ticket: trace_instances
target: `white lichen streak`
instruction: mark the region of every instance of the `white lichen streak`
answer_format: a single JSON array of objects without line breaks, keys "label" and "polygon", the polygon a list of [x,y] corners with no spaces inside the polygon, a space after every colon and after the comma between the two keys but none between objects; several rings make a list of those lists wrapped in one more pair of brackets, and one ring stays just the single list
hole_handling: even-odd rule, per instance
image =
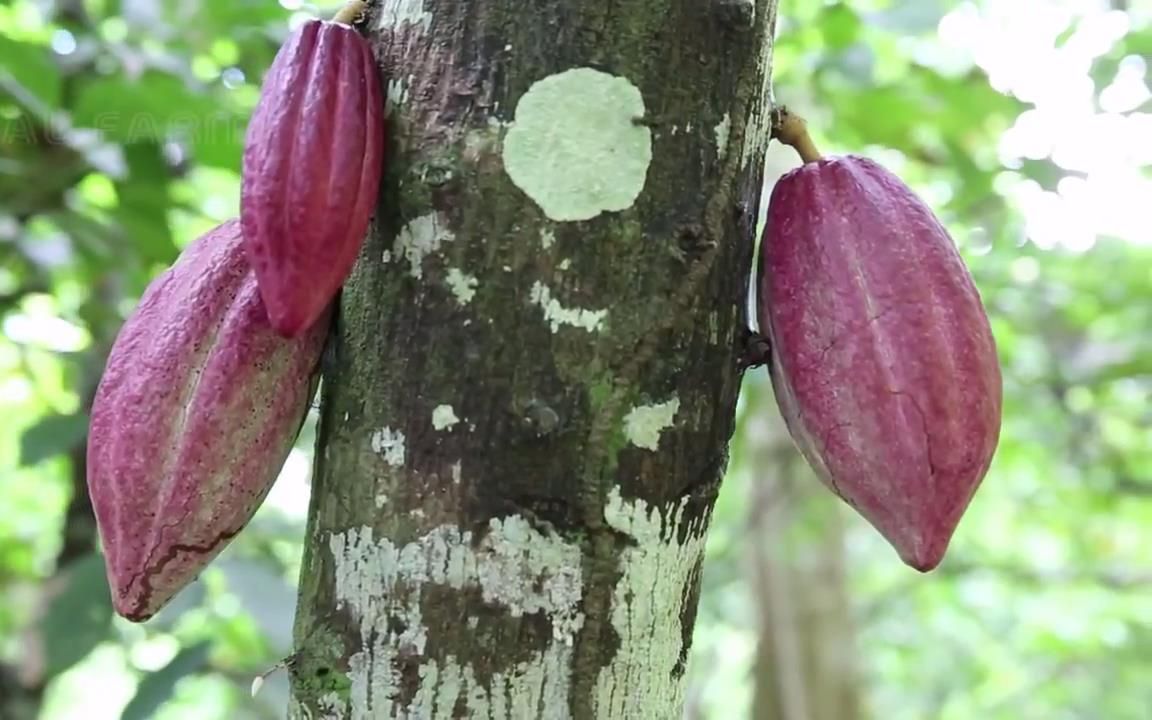
[{"label": "white lichen streak", "polygon": [[555,241],[556,240],[554,231],[548,227],[543,227],[540,232],[541,248],[547,249],[551,248]]},{"label": "white lichen streak", "polygon": [[622,576],[614,590],[610,622],[620,638],[620,647],[611,663],[600,671],[596,687],[596,718],[652,720],[679,717],[682,712],[685,673],[675,671],[683,649],[681,617],[695,570],[703,555],[706,537],[704,520],[687,527],[686,540],[682,543],[677,539],[687,499],[663,513],[641,500],[625,501],[614,487],[605,506],[604,517],[610,526],[634,539],[635,545],[623,551],[620,561]]},{"label": "white lichen streak", "polygon": [[431,13],[425,9],[423,0],[382,0],[379,7],[378,22],[377,26],[379,30],[398,29],[405,25],[422,25],[424,31],[428,31],[432,18]]},{"label": "white lichen streak", "polygon": [[386,427],[373,433],[370,442],[373,451],[383,456],[385,462],[394,467],[403,467],[405,460],[406,450],[404,433]]},{"label": "white lichen streak", "polygon": [[455,413],[454,409],[451,405],[443,404],[433,409],[432,416],[432,425],[437,430],[443,430],[452,426],[458,423],[459,419]]},{"label": "white lichen streak", "polygon": [[765,19],[765,31],[770,37],[760,39],[762,52],[757,64],[757,72],[761,74],[760,106],[751,108],[743,132],[743,144],[740,150],[740,167],[746,167],[751,163],[764,162],[762,157],[771,123],[771,110],[773,106],[772,83],[772,71],[773,55],[775,43],[771,41],[771,35],[774,31],[776,22],[775,15],[777,3],[768,4],[773,14]]},{"label": "white lichen streak", "polygon": [[527,194],[552,221],[575,221],[591,219],[604,212],[622,211],[632,206],[643,189],[652,156],[651,130],[635,120],[645,118],[645,106],[639,89],[627,79],[582,66],[546,77],[532,84],[517,103],[514,120],[503,141],[502,156],[505,170],[514,184]]},{"label": "white lichen streak", "polygon": [[[376,538],[371,527],[355,528],[329,536],[329,549],[335,562],[335,598],[339,608],[350,613],[361,630],[361,649],[349,660],[350,695],[346,718],[453,718],[456,705],[461,701],[471,717],[507,720],[525,717],[567,718],[573,638],[585,621],[578,608],[582,596],[581,555],[579,546],[539,532],[521,517],[492,519],[483,538],[474,543],[473,533],[451,525],[439,526],[413,542],[399,547],[385,538]],[[450,655],[442,661],[426,658],[419,667],[420,686],[411,702],[402,701],[397,665],[423,653],[431,630],[424,623],[421,600],[424,589],[433,586],[480,591],[485,602],[502,607],[513,617],[539,613],[550,621],[553,636],[540,652],[493,675],[487,686],[479,681],[471,667]]]},{"label": "white lichen streak", "polygon": [[592,310],[565,307],[552,297],[550,289],[540,282],[536,281],[530,291],[530,299],[533,304],[537,305],[543,309],[545,318],[550,324],[552,333],[557,333],[562,325],[582,328],[589,332],[599,330],[604,319],[607,315],[607,310]]},{"label": "white lichen streak", "polygon": [[403,77],[391,80],[387,83],[385,103],[385,115],[389,116],[397,106],[403,105],[406,101],[408,96],[408,86]]},{"label": "white lichen streak", "polygon": [[661,433],[674,424],[674,418],[680,407],[679,397],[674,397],[668,401],[654,405],[642,405],[632,408],[624,418],[625,430],[625,435],[631,443],[639,447],[654,451],[658,449]]},{"label": "white lichen streak", "polygon": [[334,692],[330,692],[319,698],[319,710],[323,713],[320,717],[324,720],[334,720],[341,717],[341,711],[343,703],[339,694]]},{"label": "white lichen streak", "polygon": [[472,300],[476,293],[475,289],[478,285],[478,278],[468,275],[456,268],[450,268],[447,275],[446,281],[458,304],[462,306],[466,305]]},{"label": "white lichen streak", "polygon": [[404,226],[397,235],[392,251],[384,253],[384,262],[403,258],[408,260],[412,277],[420,280],[423,276],[422,262],[426,256],[438,250],[446,242],[453,240],[455,236],[448,226],[446,218],[437,211],[418,217]]},{"label": "white lichen streak", "polygon": [[715,126],[714,130],[717,148],[717,156],[722,158],[726,155],[730,128],[730,114],[725,113],[720,123]]}]

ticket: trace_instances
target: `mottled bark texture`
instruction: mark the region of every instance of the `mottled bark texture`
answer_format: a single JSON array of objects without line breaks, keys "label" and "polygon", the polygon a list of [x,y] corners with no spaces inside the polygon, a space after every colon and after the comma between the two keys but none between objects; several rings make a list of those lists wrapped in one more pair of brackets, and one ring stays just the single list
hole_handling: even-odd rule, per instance
[{"label": "mottled bark texture", "polygon": [[362,27],[373,43],[388,90],[389,158],[376,219],[344,293],[325,388],[292,671],[294,717],[411,718],[678,718],[698,592],[704,540],[732,432],[746,325],[745,307],[768,131],[773,0],[581,0],[389,1],[371,4]]}]

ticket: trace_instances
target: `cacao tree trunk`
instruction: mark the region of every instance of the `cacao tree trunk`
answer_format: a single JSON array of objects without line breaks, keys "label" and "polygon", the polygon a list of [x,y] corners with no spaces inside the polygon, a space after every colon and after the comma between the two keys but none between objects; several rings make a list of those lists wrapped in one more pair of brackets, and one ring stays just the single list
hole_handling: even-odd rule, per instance
[{"label": "cacao tree trunk", "polygon": [[373,228],[344,293],[325,377],[311,508],[291,669],[294,718],[670,718],[679,716],[709,517],[726,463],[746,337],[746,299],[770,118],[769,83],[775,0],[543,0],[529,5],[511,0],[384,0],[368,9],[363,28],[373,44],[388,90],[387,171]]}]

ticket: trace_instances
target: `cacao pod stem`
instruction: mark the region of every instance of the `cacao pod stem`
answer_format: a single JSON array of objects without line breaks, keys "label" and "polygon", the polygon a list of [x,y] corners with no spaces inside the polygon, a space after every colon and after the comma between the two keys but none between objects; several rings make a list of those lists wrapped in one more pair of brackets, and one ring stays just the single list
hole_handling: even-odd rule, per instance
[{"label": "cacao pod stem", "polygon": [[781,108],[777,116],[772,129],[772,136],[796,150],[805,164],[819,161],[823,156],[813,142],[807,130],[806,123],[801,117],[788,111],[787,109]]},{"label": "cacao pod stem", "polygon": [[333,22],[351,26],[362,17],[367,8],[366,3],[362,0],[349,0],[333,17]]}]

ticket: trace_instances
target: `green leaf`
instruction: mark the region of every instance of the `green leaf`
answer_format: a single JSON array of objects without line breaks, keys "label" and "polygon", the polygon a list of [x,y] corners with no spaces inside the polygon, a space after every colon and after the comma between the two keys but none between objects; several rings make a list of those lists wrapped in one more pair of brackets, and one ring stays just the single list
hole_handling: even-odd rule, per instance
[{"label": "green leaf", "polygon": [[[49,48],[43,45],[20,42],[0,36],[0,74],[8,82],[0,85],[0,89],[5,89],[8,83],[14,82],[33,99],[44,105],[46,110],[55,110],[59,107],[61,98],[61,82],[58,69],[51,58]],[[21,97],[15,97],[21,105],[25,104]],[[40,115],[37,108],[32,108],[36,115]]]},{"label": "green leaf", "polygon": [[143,258],[149,261],[165,264],[172,262],[178,254],[167,215],[171,204],[169,189],[170,171],[163,157],[160,146],[154,142],[142,142],[125,146],[124,150],[130,176],[124,181],[116,183],[119,205],[114,214]]},{"label": "green leaf", "polygon": [[1144,57],[1152,56],[1152,23],[1148,26],[1128,33],[1119,43],[1119,48],[1123,53],[1133,55]]},{"label": "green leaf", "polygon": [[44,460],[69,452],[85,437],[89,418],[84,414],[76,414],[66,415],[54,414],[46,416],[25,431],[21,438],[20,455],[20,463],[24,466],[33,466]]},{"label": "green leaf", "polygon": [[109,636],[113,611],[103,558],[93,553],[74,562],[63,571],[64,586],[52,600],[42,623],[48,677],[54,677],[87,656],[89,652]]},{"label": "green leaf", "polygon": [[237,115],[221,112],[214,116],[205,118],[202,126],[191,129],[184,135],[191,148],[191,156],[198,163],[239,173],[246,129],[246,122]]},{"label": "green leaf", "polygon": [[117,242],[116,229],[93,217],[66,207],[58,212],[48,213],[43,216],[72,239],[79,252],[89,259],[106,260],[110,258],[122,267],[125,259],[114,255]]},{"label": "green leaf", "polygon": [[83,85],[78,91],[73,113],[74,123],[101,130],[108,139],[123,143],[137,143],[152,140],[163,140],[174,134],[193,132],[218,114],[212,99],[205,93],[199,92],[174,75],[153,70],[144,73],[138,79],[128,80],[122,76],[102,77]]},{"label": "green leaf", "polygon": [[210,641],[204,641],[182,649],[166,666],[145,676],[139,685],[136,693],[121,714],[121,720],[149,720],[171,698],[179,681],[185,677],[199,672],[206,666],[211,646]]},{"label": "green leaf", "polygon": [[857,40],[860,28],[860,21],[856,13],[842,3],[829,6],[825,9],[819,22],[824,39],[825,47],[831,50],[841,50],[850,46]]},{"label": "green leaf", "polygon": [[253,28],[271,24],[283,27],[287,25],[288,14],[280,4],[253,0],[201,0],[200,11],[205,23],[223,31],[236,28]]}]

